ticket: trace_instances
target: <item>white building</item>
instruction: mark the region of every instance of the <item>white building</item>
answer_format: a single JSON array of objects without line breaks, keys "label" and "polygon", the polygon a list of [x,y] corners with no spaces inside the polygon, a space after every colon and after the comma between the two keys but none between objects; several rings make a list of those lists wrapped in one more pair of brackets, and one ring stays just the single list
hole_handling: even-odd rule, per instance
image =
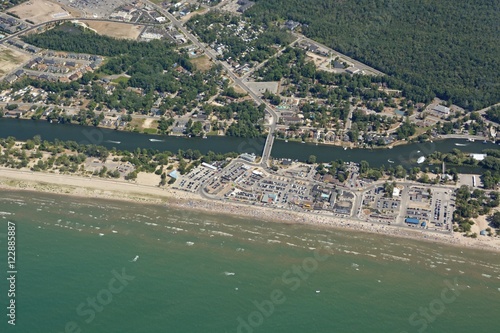
[{"label": "white building", "polygon": [[218,170],[216,169],[218,168],[210,164],[203,162],[202,165],[203,166],[214,171]]},{"label": "white building", "polygon": [[141,38],[149,40],[157,39],[161,39],[163,36],[161,34],[151,33],[143,33],[141,36]]},{"label": "white building", "polygon": [[254,153],[250,154],[244,153],[239,156],[239,157],[249,162],[255,162],[256,157]]},{"label": "white building", "polygon": [[350,67],[346,69],[346,72],[350,74],[356,74],[360,73],[360,69],[359,69],[355,67]]},{"label": "white building", "polygon": [[450,113],[450,108],[447,107],[442,105],[437,105],[432,108],[432,111],[434,111],[440,114],[445,115],[449,115]]},{"label": "white building", "polygon": [[470,158],[471,157],[475,160],[480,161],[484,160],[487,155],[488,154],[470,154]]}]

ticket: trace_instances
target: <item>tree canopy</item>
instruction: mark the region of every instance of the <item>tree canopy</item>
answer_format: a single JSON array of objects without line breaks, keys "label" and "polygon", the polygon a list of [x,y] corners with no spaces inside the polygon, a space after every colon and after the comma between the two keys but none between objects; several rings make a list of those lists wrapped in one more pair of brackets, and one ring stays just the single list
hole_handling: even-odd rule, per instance
[{"label": "tree canopy", "polygon": [[350,1],[330,0],[256,0],[257,4],[244,13],[253,19],[267,23],[281,19],[290,19],[303,23],[302,30],[304,34],[370,65],[400,80],[406,96],[417,102],[424,102],[436,95],[470,110],[477,109],[494,104],[500,100],[500,42],[500,32],[498,28],[499,10],[497,0],[479,0],[475,1],[455,0],[428,1],[422,0],[411,1],[389,0],[354,0]]}]

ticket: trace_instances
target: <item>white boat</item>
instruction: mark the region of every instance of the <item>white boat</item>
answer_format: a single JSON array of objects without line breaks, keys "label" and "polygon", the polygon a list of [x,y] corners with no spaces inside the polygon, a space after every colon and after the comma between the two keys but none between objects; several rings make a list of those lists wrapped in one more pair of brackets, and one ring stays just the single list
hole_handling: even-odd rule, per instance
[{"label": "white boat", "polygon": [[149,139],[149,141],[154,142],[164,142],[164,140],[154,139]]},{"label": "white boat", "polygon": [[347,150],[347,147],[344,147],[344,150]]},{"label": "white boat", "polygon": [[468,138],[467,141],[470,142],[475,142],[475,139],[471,138]]},{"label": "white boat", "polygon": [[288,140],[285,140],[285,143],[288,143]]},{"label": "white boat", "polygon": [[120,144],[122,143],[119,141],[107,140],[107,142],[111,143]]},{"label": "white boat", "polygon": [[422,164],[425,160],[425,158],[426,157],[422,156],[418,158],[417,162],[418,164]]},{"label": "white boat", "polygon": [[456,146],[467,146],[467,144],[465,144],[455,143]]},{"label": "white boat", "polygon": [[134,258],[135,259],[133,259],[129,262],[136,262],[138,260],[139,256],[137,254]]},{"label": "white boat", "polygon": [[395,162],[389,159],[388,158],[388,162],[391,163],[395,163]]},{"label": "white boat", "polygon": [[417,153],[420,153],[422,151],[418,150]]}]

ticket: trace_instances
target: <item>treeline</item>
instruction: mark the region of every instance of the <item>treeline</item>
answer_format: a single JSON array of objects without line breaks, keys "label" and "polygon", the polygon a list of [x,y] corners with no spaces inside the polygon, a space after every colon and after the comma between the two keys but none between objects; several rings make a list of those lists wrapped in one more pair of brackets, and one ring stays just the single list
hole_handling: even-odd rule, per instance
[{"label": "treeline", "polygon": [[[111,109],[125,109],[131,113],[136,112],[148,113],[157,96],[153,94],[173,94],[163,99],[163,104],[159,107],[163,111],[170,109],[182,114],[198,105],[197,100],[202,94],[205,100],[216,94],[221,83],[219,66],[215,66],[206,72],[196,71],[185,51],[177,52],[172,44],[162,41],[140,42],[113,38],[99,35],[89,30],[69,23],[65,23],[53,29],[40,34],[27,35],[23,37],[24,41],[43,48],[69,52],[93,54],[110,57],[96,73],[100,75],[128,74],[130,78],[117,84],[115,88],[110,95],[103,86],[94,84],[90,89],[90,97],[97,103],[103,103]],[[41,87],[48,91],[57,92],[64,90],[77,90],[81,88],[74,83],[63,85],[59,83],[38,83],[24,80],[16,85],[27,84]],[[78,82],[86,86],[100,77],[93,73],[86,73]],[[130,87],[142,89],[140,94],[126,88]]]},{"label": "treeline", "polygon": [[489,120],[497,123],[500,124],[500,107],[493,107],[486,111],[486,118]]},{"label": "treeline", "polygon": [[357,97],[367,102],[379,98],[383,100],[389,106],[396,106],[386,93],[378,89],[379,85],[384,84],[387,86],[397,88],[396,82],[389,77],[381,77],[360,75],[338,74],[324,71],[317,68],[314,63],[310,61],[306,61],[306,52],[302,49],[287,47],[280,56],[269,60],[262,68],[257,71],[258,76],[264,81],[277,81],[285,78],[285,84],[289,83],[293,84],[286,87],[282,93],[285,96],[289,96],[306,97],[309,93],[313,97],[321,99],[326,99],[328,104],[339,105],[351,97]]},{"label": "treeline", "polygon": [[[128,162],[134,166],[134,170],[124,178],[131,180],[136,178],[138,172],[154,172],[159,175],[164,173],[164,166],[168,171],[173,165],[173,159],[178,162],[178,171],[182,174],[186,173],[203,162],[210,163],[236,157],[239,155],[233,152],[222,154],[211,151],[204,155],[197,150],[180,150],[175,154],[169,151],[161,151],[153,149],[137,149],[133,151],[111,149],[101,146],[80,144],[74,141],[61,141],[56,139],[52,142],[42,140],[40,136],[36,136],[32,139],[28,139],[21,147],[15,147],[15,137],[0,138],[0,147],[4,148],[0,158],[0,166],[20,169],[28,166],[31,160],[38,161],[31,167],[31,171],[46,171],[55,167],[62,173],[76,173],[82,171],[81,166],[89,157],[104,161],[112,155],[115,161]],[[93,174],[102,177],[118,178],[121,174],[116,170],[108,170],[104,167]],[[43,159],[44,153],[50,153],[49,158]]]},{"label": "treeline", "polygon": [[487,194],[483,191],[478,189],[472,190],[467,186],[461,186],[456,193],[456,200],[455,209],[453,213],[453,221],[458,224],[458,231],[465,232],[469,232],[473,224],[472,218],[476,218],[480,215],[485,215],[490,213],[492,208],[497,207],[500,203],[500,197],[499,193],[493,191]]},{"label": "treeline", "polygon": [[52,29],[40,34],[31,34],[20,37],[27,43],[32,44],[38,47],[69,52],[84,53],[112,57],[129,54],[140,57],[149,57],[152,53],[160,54],[164,53],[166,59],[174,55],[174,49],[171,44],[158,40],[154,40],[150,42],[141,42],[123,39],[119,39],[101,35],[77,25],[70,23],[63,23]]},{"label": "treeline", "polygon": [[236,120],[236,122],[232,122],[226,130],[226,135],[229,136],[253,138],[261,136],[263,134],[264,128],[263,121],[265,113],[265,105],[263,104],[256,106],[254,102],[249,100],[237,103],[232,103],[222,106],[205,105],[204,109],[207,114],[214,113],[217,115],[220,120]]},{"label": "treeline", "polygon": [[436,1],[362,0],[343,1],[335,0],[256,0],[257,4],[244,13],[255,21],[268,25],[277,20],[290,19],[302,23],[302,31],[306,35],[395,77],[404,91],[405,96],[416,102],[427,102],[436,95],[442,99],[449,100],[469,110],[479,109],[500,102],[500,50],[498,22],[498,2],[494,0],[465,1],[447,0]]},{"label": "treeline", "polygon": [[475,159],[468,153],[463,152],[458,149],[453,149],[450,153],[445,153],[436,151],[428,155],[427,159],[434,164],[438,165],[442,162],[445,162],[448,166],[480,166],[483,170],[481,177],[484,189],[494,189],[499,182],[500,184],[500,151],[496,149],[486,149],[482,152],[487,155],[483,160],[479,161]]}]

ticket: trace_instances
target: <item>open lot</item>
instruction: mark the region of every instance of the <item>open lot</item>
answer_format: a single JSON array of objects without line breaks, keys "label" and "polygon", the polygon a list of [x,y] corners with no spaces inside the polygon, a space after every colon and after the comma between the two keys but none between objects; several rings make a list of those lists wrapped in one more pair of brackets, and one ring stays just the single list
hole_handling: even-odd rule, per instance
[{"label": "open lot", "polygon": [[202,56],[195,58],[190,59],[190,60],[195,66],[198,70],[203,71],[207,71],[212,67],[212,63],[210,59],[205,55],[202,55]]},{"label": "open lot", "polygon": [[29,59],[30,59],[30,55],[11,49],[1,46],[0,49],[0,76],[3,76],[7,74]]},{"label": "open lot", "polygon": [[104,35],[111,37],[123,39],[129,39],[134,40],[138,38],[144,26],[137,26],[129,24],[123,23],[110,22],[98,21],[87,21],[84,23],[99,34]]},{"label": "open lot", "polygon": [[263,93],[267,90],[272,93],[276,94],[278,91],[279,86],[279,82],[269,81],[271,82],[248,82],[247,85],[253,92],[259,95],[263,94]]},{"label": "open lot", "polygon": [[79,12],[75,10],[71,10],[63,8],[60,4],[45,0],[31,0],[29,1],[14,7],[8,11],[18,15],[22,19],[28,19],[36,24],[52,20],[59,18],[63,18],[76,17],[81,16]]}]

